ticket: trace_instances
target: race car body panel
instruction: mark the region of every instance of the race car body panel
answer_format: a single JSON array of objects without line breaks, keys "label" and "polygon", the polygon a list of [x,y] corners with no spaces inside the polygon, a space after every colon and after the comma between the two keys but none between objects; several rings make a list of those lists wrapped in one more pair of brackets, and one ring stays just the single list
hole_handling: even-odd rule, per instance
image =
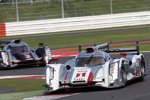
[{"label": "race car body panel", "polygon": [[78,54],[75,58],[68,61],[64,64],[47,64],[46,73],[46,87],[47,91],[54,91],[63,88],[67,88],[85,86],[98,86],[102,87],[111,88],[124,87],[126,84],[126,82],[131,80],[136,79],[144,80],[144,77],[146,73],[145,68],[144,56],[140,53],[136,53],[130,54],[124,52],[120,54],[120,57],[116,58],[111,58],[110,54],[105,51],[96,49],[96,50],[89,48],[85,51],[83,51]]}]

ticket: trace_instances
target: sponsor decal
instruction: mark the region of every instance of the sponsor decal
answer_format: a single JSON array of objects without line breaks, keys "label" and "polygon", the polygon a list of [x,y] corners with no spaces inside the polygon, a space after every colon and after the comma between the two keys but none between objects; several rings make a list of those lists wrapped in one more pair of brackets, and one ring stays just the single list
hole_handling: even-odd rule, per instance
[{"label": "sponsor decal", "polygon": [[77,73],[76,76],[76,78],[81,77],[85,77],[86,76],[86,72],[80,72],[82,73]]},{"label": "sponsor decal", "polygon": [[77,72],[75,77],[74,80],[75,81],[85,81],[86,79],[86,73],[88,72],[84,71],[86,72]]}]

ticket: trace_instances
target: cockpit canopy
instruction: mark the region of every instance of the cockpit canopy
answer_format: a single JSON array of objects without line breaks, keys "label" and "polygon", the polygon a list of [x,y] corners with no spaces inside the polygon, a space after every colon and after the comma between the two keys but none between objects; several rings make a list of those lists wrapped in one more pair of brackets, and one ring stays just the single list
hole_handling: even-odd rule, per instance
[{"label": "cockpit canopy", "polygon": [[16,42],[18,43],[14,42],[10,42],[10,43],[4,46],[4,50],[10,51],[12,54],[16,54],[16,53],[20,54],[21,53],[30,52],[30,49],[26,43],[22,42]]},{"label": "cockpit canopy", "polygon": [[29,52],[29,50],[27,46],[25,45],[21,46],[14,46],[9,48],[11,53],[13,54],[20,53]]},{"label": "cockpit canopy", "polygon": [[87,67],[101,65],[105,64],[105,62],[106,62],[103,57],[93,56],[90,57],[81,57],[76,59],[76,66],[78,67],[82,67],[86,66]]},{"label": "cockpit canopy", "polygon": [[88,52],[83,52],[78,55],[75,60],[76,66],[79,67],[85,67],[83,66],[89,67],[101,65],[105,64],[106,62],[107,61],[111,59],[109,55],[109,54],[106,53],[102,51],[92,51],[94,52],[86,53]]}]

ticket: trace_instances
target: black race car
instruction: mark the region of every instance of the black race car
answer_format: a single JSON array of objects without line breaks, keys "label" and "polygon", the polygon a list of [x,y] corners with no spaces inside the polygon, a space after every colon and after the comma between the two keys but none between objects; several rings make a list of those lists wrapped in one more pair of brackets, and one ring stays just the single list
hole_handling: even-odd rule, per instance
[{"label": "black race car", "polygon": [[34,50],[29,47],[25,42],[23,42],[19,39],[15,39],[11,40],[0,40],[0,69],[13,68],[11,67],[22,66],[26,65],[28,66],[30,65],[43,66],[50,61],[51,57],[51,55],[50,50],[48,46],[43,46],[43,44],[42,43],[38,43],[40,44],[38,48]]}]

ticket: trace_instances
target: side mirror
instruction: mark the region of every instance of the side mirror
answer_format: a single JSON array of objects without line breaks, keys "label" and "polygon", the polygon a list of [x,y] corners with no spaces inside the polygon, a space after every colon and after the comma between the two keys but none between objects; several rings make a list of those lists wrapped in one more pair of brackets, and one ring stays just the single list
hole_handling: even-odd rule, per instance
[{"label": "side mirror", "polygon": [[132,61],[129,61],[129,66],[133,65],[132,64]]},{"label": "side mirror", "polygon": [[71,68],[70,64],[69,66],[68,64],[66,67],[67,70],[70,70]]},{"label": "side mirror", "polygon": [[39,47],[44,46],[44,43],[39,43]]}]

